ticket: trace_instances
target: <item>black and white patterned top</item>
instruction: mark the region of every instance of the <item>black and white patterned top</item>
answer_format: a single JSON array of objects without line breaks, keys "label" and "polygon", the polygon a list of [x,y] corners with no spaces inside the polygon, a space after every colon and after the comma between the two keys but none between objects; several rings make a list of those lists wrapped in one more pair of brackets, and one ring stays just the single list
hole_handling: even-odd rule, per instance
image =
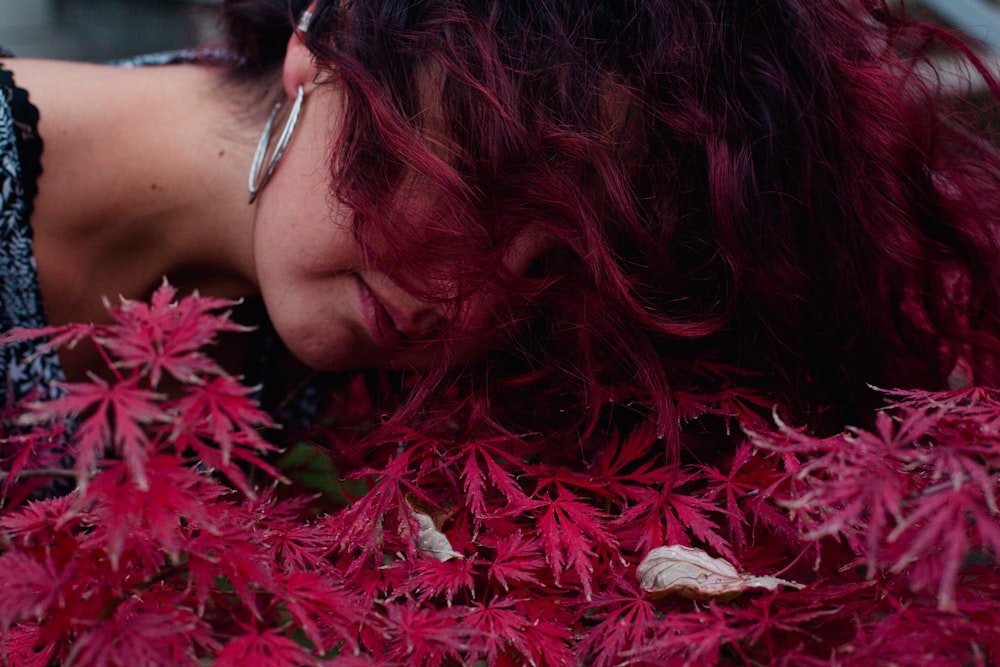
[{"label": "black and white patterned top", "polygon": [[[17,86],[11,72],[0,68],[0,334],[19,328],[39,328],[47,325],[44,312],[33,249],[30,222],[33,198],[37,190],[37,179],[41,172],[40,158],[44,144],[37,130],[39,113],[31,103],[27,92]],[[43,339],[0,345],[0,412],[28,396],[40,400],[57,396],[64,377],[56,353],[44,348]],[[223,51],[187,51],[155,54],[117,63],[124,66],[164,65],[185,62],[207,62],[218,65],[232,61]],[[11,56],[9,52],[0,47],[0,56]]]},{"label": "black and white patterned top", "polygon": [[[38,112],[30,102],[27,93],[16,86],[10,72],[0,69],[0,332],[6,332],[18,327],[37,328],[46,325],[32,246],[32,234],[29,222],[32,201],[40,169],[41,140],[37,131]],[[0,405],[6,407],[29,395],[42,399],[56,395],[63,376],[56,354],[42,348],[40,340],[3,345],[0,349]]]}]

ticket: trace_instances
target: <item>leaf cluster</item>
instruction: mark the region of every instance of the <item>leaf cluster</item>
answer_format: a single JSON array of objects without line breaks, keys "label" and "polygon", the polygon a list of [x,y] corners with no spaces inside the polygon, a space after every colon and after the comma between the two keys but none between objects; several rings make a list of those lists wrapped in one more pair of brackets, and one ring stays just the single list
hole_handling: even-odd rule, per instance
[{"label": "leaf cluster", "polygon": [[[52,401],[30,405],[0,443],[4,506],[0,510],[0,658],[6,665],[488,665],[959,665],[1000,663],[997,489],[1000,470],[1000,393],[985,388],[941,393],[890,391],[873,428],[822,438],[760,416],[761,398],[734,386],[735,371],[693,364],[691,386],[677,389],[679,412],[687,422],[684,455],[680,463],[654,431],[641,423],[590,443],[568,443],[510,436],[470,439],[413,428],[379,431],[361,442],[338,434],[295,450],[295,461],[309,460],[309,483],[262,437],[271,420],[254,404],[253,391],[226,374],[204,350],[220,333],[234,330],[221,301],[192,296],[181,299],[165,284],[147,305],[127,301],[113,308],[113,325],[46,329],[53,345],[93,343],[107,356],[111,378],[69,385]],[[647,555],[668,553],[708,553],[701,562],[735,580],[793,583],[689,598],[652,592],[636,570]],[[356,382],[335,405],[343,421],[377,422]],[[335,483],[316,484],[317,471],[328,471]],[[58,481],[69,476],[76,484],[64,494]],[[329,452],[350,452],[330,465]]]}]

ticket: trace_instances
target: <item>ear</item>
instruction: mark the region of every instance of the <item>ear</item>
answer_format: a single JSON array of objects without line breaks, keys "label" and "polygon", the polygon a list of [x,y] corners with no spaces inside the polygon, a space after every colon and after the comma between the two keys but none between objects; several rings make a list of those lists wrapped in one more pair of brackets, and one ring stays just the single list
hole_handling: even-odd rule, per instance
[{"label": "ear", "polygon": [[[290,37],[283,66],[283,83],[286,94],[290,99],[295,97],[299,86],[302,86],[307,94],[316,87],[316,80],[318,73],[313,55],[306,47],[304,41],[304,34],[297,28]],[[315,6],[311,5],[308,11],[313,11]]]}]

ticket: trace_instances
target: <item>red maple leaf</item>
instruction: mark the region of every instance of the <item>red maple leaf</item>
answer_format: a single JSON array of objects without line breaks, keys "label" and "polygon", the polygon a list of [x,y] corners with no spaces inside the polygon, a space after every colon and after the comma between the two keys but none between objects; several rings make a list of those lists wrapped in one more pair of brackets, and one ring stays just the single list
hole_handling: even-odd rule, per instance
[{"label": "red maple leaf", "polygon": [[353,474],[352,478],[368,478],[378,475],[366,494],[326,522],[335,546],[348,552],[360,551],[361,558],[352,558],[348,571],[355,574],[368,558],[378,558],[386,537],[382,530],[386,519],[395,518],[406,545],[407,556],[412,559],[416,554],[416,539],[418,532],[415,519],[409,513],[408,494],[429,507],[435,506],[433,499],[414,482],[411,468],[412,458],[419,453],[411,447],[389,461],[384,469],[366,468]]},{"label": "red maple leaf", "polygon": [[572,647],[576,644],[580,616],[568,609],[564,600],[551,595],[526,596],[518,602],[519,611],[531,622],[523,628],[523,642],[529,664],[551,667],[568,667],[581,664]]},{"label": "red maple leaf", "polygon": [[489,561],[488,571],[490,578],[500,584],[504,591],[510,591],[512,586],[541,585],[540,574],[546,563],[539,537],[527,537],[521,530],[512,531],[493,532],[482,535],[480,540],[483,545],[494,549],[494,555]]},{"label": "red maple leaf", "polygon": [[49,557],[36,558],[27,554],[14,551],[0,555],[0,630],[5,631],[16,620],[39,620],[45,617],[50,607],[61,603],[67,593],[65,587],[73,572],[60,569]]},{"label": "red maple leaf", "polygon": [[601,621],[588,629],[578,645],[579,656],[591,659],[595,667],[610,667],[624,663],[625,654],[644,644],[659,615],[657,608],[638,587],[637,582],[628,582],[620,576],[606,589],[596,596],[592,605],[588,605],[586,613]]},{"label": "red maple leaf", "polygon": [[721,508],[710,500],[680,491],[683,486],[693,480],[696,474],[695,470],[684,470],[676,478],[676,487],[641,487],[641,499],[623,511],[613,522],[615,529],[635,543],[635,552],[644,553],[653,548],[664,545],[690,545],[692,539],[710,546],[731,561],[734,557],[729,543],[719,532],[719,526],[709,515],[720,512]]},{"label": "red maple leaf", "polygon": [[249,463],[277,479],[285,480],[278,470],[261,458],[261,454],[276,451],[276,447],[263,437],[261,429],[274,426],[269,416],[260,409],[252,397],[253,389],[245,386],[229,376],[221,375],[200,384],[188,387],[186,395],[177,400],[170,408],[170,413],[175,417],[169,440],[182,455],[188,448],[192,450],[203,464],[224,474],[246,495],[253,496],[253,490],[237,463]]},{"label": "red maple leaf", "polygon": [[329,575],[317,572],[301,571],[287,574],[281,580],[281,598],[295,620],[322,654],[326,652],[338,641],[344,642],[347,650],[357,651],[357,627],[366,616],[366,606],[358,595],[332,580]]},{"label": "red maple leaf", "polygon": [[58,636],[48,641],[39,625],[22,623],[0,634],[3,645],[3,650],[0,655],[4,659],[8,660],[11,667],[46,667],[53,664],[57,647]]},{"label": "red maple leaf", "polygon": [[460,622],[465,612],[457,608],[436,609],[424,607],[412,599],[399,602],[388,604],[384,618],[387,641],[384,647],[384,658],[399,664],[416,665],[434,667],[460,661],[470,631]]},{"label": "red maple leaf", "polygon": [[285,636],[277,629],[269,629],[262,631],[255,628],[247,628],[244,634],[238,636],[229,641],[218,654],[213,665],[217,667],[298,667],[319,662],[300,645],[293,640]]},{"label": "red maple leaf", "polygon": [[74,451],[81,488],[85,488],[88,477],[107,448],[113,445],[116,452],[121,455],[128,466],[132,481],[140,488],[148,488],[145,465],[149,453],[150,443],[145,428],[151,423],[164,420],[166,416],[159,404],[163,396],[139,387],[137,376],[111,384],[93,375],[90,382],[65,384],[65,395],[44,403],[36,404],[26,421],[52,421],[61,419],[82,417],[76,430]]},{"label": "red maple leaf", "polygon": [[0,515],[0,527],[8,539],[16,545],[30,549],[48,544],[52,541],[54,534],[62,532],[68,534],[79,527],[79,517],[74,511],[79,499],[71,494],[32,502],[16,509]]},{"label": "red maple leaf", "polygon": [[58,349],[64,347],[74,347],[83,341],[91,338],[98,327],[93,324],[81,324],[73,323],[68,325],[50,326],[30,329],[18,327],[0,335],[0,345],[46,337],[48,340],[42,345],[43,349]]},{"label": "red maple leaf", "polygon": [[218,645],[212,638],[207,624],[194,613],[183,606],[174,594],[158,595],[148,594],[121,601],[109,616],[92,622],[74,643],[68,662],[97,667],[123,667],[127,665],[168,665],[180,667],[187,665],[194,667],[201,663],[195,658],[201,650],[217,651]]},{"label": "red maple leaf", "polygon": [[729,535],[729,540],[738,552],[747,548],[749,522],[746,511],[742,508],[746,499],[759,496],[761,489],[769,487],[780,479],[780,473],[773,468],[773,462],[762,456],[755,456],[756,450],[750,442],[745,440],[738,446],[726,474],[710,465],[701,465],[697,467],[707,484],[707,499],[717,502],[720,495],[725,503],[724,514]]},{"label": "red maple leaf", "polygon": [[185,566],[194,599],[199,607],[203,607],[222,581],[227,588],[232,589],[243,606],[256,616],[260,616],[258,596],[261,591],[274,593],[280,590],[275,571],[273,556],[268,547],[266,530],[262,530],[253,518],[239,508],[230,505],[217,508],[226,511],[217,530],[211,533],[201,532],[192,535],[186,545],[187,560]]},{"label": "red maple leaf", "polygon": [[[513,515],[537,506],[514,479],[514,474],[525,471],[523,465],[517,456],[504,446],[506,442],[468,441],[454,447],[454,453],[449,458],[449,463],[459,467],[465,495],[465,501],[470,510],[477,530],[488,513],[498,513],[502,515]],[[505,502],[499,509],[488,495],[488,486],[497,489]]]},{"label": "red maple leaf", "polygon": [[443,562],[431,557],[422,557],[415,559],[410,572],[410,580],[407,585],[414,593],[415,598],[422,600],[438,597],[443,597],[447,606],[451,606],[456,597],[464,590],[470,598],[475,595],[476,567],[477,563],[474,559],[464,558],[452,558]]},{"label": "red maple leaf", "polygon": [[538,522],[544,552],[557,586],[564,571],[571,569],[579,579],[586,599],[590,601],[592,594],[592,579],[598,550],[618,551],[617,541],[604,525],[607,520],[606,514],[583,502],[560,484],[555,484],[556,497],[549,501]]},{"label": "red maple leaf", "polygon": [[174,457],[160,454],[148,461],[149,483],[143,490],[126,483],[121,464],[113,464],[93,479],[86,492],[80,495],[76,504],[78,509],[89,507],[90,520],[97,524],[92,538],[101,540],[109,556],[113,568],[117,568],[119,557],[126,547],[148,549],[165,552],[175,562],[179,561],[192,532],[216,532],[218,528],[217,499],[226,493],[225,489]]},{"label": "red maple leaf", "polygon": [[467,612],[465,623],[474,630],[475,649],[469,652],[469,660],[484,659],[489,667],[495,667],[505,655],[514,659],[518,658],[525,659],[532,651],[524,636],[524,630],[532,622],[521,612],[518,599],[500,598],[488,602],[474,604]]},{"label": "red maple leaf", "polygon": [[99,330],[95,337],[116,359],[119,367],[140,369],[154,387],[158,386],[163,373],[168,373],[182,383],[198,383],[203,376],[222,374],[222,368],[203,351],[222,332],[247,330],[228,319],[228,315],[215,313],[236,305],[233,301],[192,295],[176,300],[177,290],[165,282],[153,294],[148,305],[139,301],[123,300],[117,308],[108,308],[114,324]]}]

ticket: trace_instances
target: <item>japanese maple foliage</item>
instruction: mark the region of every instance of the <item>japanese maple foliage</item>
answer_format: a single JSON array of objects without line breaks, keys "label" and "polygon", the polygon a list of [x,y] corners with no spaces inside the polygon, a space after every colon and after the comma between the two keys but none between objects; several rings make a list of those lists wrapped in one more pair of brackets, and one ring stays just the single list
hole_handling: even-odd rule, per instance
[{"label": "japanese maple foliage", "polygon": [[[983,665],[1000,663],[1000,575],[996,560],[1000,550],[1000,391],[977,389],[940,393],[891,391],[872,428],[821,438],[763,417],[771,408],[760,396],[738,390],[738,373],[695,363],[692,385],[676,392],[689,435],[681,462],[672,459],[656,433],[642,424],[578,447],[510,437],[471,441],[412,428],[357,437],[358,427],[377,421],[359,378],[330,406],[340,426],[306,449],[330,479],[308,477],[261,435],[271,424],[247,388],[213,361],[208,347],[219,334],[239,330],[226,316],[227,302],[177,294],[165,284],[148,305],[126,301],[112,308],[112,325],[58,327],[14,336],[50,335],[51,345],[95,344],[108,362],[108,375],[65,386],[57,399],[25,406],[0,445],[4,505],[0,511],[0,637],[3,664],[12,665],[488,665]],[[684,545],[726,560],[746,575],[783,578],[787,586],[687,599],[639,581],[637,564],[663,545]]]}]

